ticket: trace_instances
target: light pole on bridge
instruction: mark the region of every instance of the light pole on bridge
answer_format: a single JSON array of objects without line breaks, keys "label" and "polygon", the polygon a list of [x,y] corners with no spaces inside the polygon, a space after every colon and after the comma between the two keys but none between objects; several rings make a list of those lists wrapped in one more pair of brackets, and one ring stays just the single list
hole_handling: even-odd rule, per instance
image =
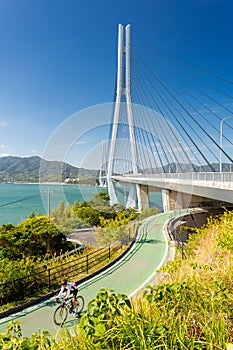
[{"label": "light pole on bridge", "polygon": [[233,118],[233,116],[228,116],[224,118],[223,118],[220,123],[220,150],[219,165],[219,170],[221,174],[222,171],[222,146],[223,130],[223,122],[228,119],[231,118]]}]

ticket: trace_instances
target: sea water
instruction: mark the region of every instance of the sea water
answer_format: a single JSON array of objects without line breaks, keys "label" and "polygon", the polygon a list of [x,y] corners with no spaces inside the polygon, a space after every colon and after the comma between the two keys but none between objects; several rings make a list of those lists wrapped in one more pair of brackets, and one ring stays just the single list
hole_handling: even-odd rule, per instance
[{"label": "sea water", "polygon": [[[76,201],[88,201],[94,198],[96,193],[102,190],[101,188],[94,186],[82,186],[58,184],[0,184],[0,225],[9,223],[16,224],[28,218],[28,217],[32,211],[36,214],[49,215],[53,208],[57,208],[61,200],[71,205]],[[151,206],[155,206],[161,208],[162,204],[161,194],[155,192],[150,195]]]}]

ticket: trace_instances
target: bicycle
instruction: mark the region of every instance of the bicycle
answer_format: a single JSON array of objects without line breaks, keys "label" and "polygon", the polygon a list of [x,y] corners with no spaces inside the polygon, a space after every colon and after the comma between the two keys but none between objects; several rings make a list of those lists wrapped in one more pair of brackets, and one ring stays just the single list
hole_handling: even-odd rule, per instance
[{"label": "bicycle", "polygon": [[[71,314],[74,310],[74,306],[73,303],[72,298],[67,298],[69,299],[63,299],[57,302],[60,302],[60,305],[56,308],[54,312],[53,319],[55,324],[60,326],[61,325],[65,322],[68,316],[68,312],[69,313]],[[79,295],[76,298],[76,311],[79,316],[84,307],[84,300],[83,296]]]}]

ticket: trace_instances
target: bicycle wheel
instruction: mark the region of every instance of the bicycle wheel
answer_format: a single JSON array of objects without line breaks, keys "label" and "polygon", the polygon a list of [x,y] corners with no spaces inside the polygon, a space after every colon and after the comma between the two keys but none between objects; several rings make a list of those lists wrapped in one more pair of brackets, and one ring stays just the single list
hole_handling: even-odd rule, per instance
[{"label": "bicycle wheel", "polygon": [[68,311],[66,306],[61,305],[57,307],[54,313],[53,319],[55,324],[58,325],[62,325],[66,320],[68,315]]},{"label": "bicycle wheel", "polygon": [[83,296],[80,295],[76,297],[76,301],[77,305],[76,308],[78,313],[81,313],[84,307],[84,300]]}]

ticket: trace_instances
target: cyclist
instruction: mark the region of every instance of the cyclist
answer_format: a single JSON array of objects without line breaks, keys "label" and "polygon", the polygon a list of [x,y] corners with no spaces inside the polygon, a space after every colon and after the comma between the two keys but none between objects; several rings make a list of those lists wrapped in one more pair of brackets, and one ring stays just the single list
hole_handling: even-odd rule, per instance
[{"label": "cyclist", "polygon": [[73,312],[75,316],[79,313],[77,312],[76,308],[77,304],[76,302],[76,298],[78,291],[78,289],[76,283],[74,283],[68,282],[65,278],[61,283],[61,288],[59,293],[55,299],[57,301],[58,301],[60,297],[64,294],[64,298],[67,299],[71,296],[72,296],[72,301],[74,309]]}]

